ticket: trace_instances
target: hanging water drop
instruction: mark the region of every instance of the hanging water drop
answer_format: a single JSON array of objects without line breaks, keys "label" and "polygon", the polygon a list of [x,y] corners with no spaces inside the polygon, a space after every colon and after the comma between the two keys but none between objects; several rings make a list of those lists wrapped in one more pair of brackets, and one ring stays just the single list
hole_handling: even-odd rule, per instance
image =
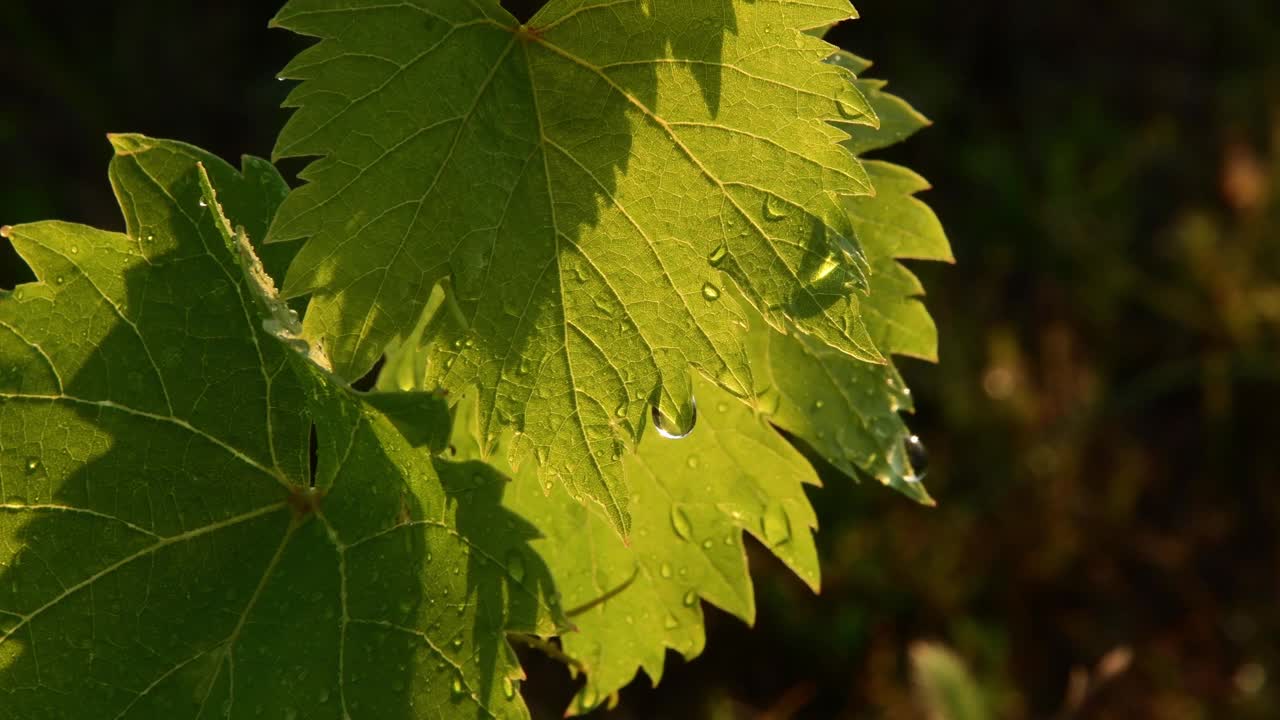
[{"label": "hanging water drop", "polygon": [[680,538],[687,541],[691,539],[692,529],[689,519],[682,508],[677,505],[672,507],[670,514],[671,523],[674,531]]},{"label": "hanging water drop", "polygon": [[660,435],[666,439],[675,440],[686,438],[693,430],[696,424],[697,412],[696,402],[692,396],[689,399],[689,406],[687,416],[687,427],[683,427],[675,421],[669,418],[654,405],[651,409],[651,414],[653,425]]},{"label": "hanging water drop", "polygon": [[791,535],[791,530],[789,518],[781,503],[773,502],[768,505],[762,519],[762,533],[769,546],[775,546],[788,541]]},{"label": "hanging water drop", "polygon": [[913,434],[908,437],[904,443],[912,474],[905,479],[911,481],[922,481],[927,473],[928,463],[928,453],[926,447],[917,435]]},{"label": "hanging water drop", "polygon": [[722,291],[710,282],[705,282],[702,288],[702,295],[706,301],[711,302],[717,301],[720,297]]}]

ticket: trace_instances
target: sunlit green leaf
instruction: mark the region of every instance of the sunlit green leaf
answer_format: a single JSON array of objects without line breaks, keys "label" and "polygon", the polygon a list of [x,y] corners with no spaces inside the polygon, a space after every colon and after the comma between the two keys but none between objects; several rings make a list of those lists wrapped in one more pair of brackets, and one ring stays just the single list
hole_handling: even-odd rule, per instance
[{"label": "sunlit green leaf", "polygon": [[283,283],[286,296],[310,295],[305,334],[321,341],[342,377],[364,375],[390,343],[410,334],[435,286],[446,284],[446,322],[430,331],[440,340],[424,370],[433,384],[479,387],[479,432],[489,446],[505,426],[520,431],[510,450],[536,463],[543,479],[560,479],[573,497],[595,501],[619,531],[630,526],[620,448],[634,441],[653,401],[676,428],[691,423],[691,370],[740,395],[752,389],[738,311],[717,299],[730,283],[775,327],[793,327],[853,358],[881,360],[863,322],[858,294],[869,273],[841,201],[871,191],[866,172],[840,142],[846,134],[831,123],[875,126],[875,115],[845,69],[823,62],[834,48],[804,31],[853,16],[847,0],[693,2],[689,0],[551,1],[524,27],[491,0],[441,0],[401,3],[291,0],[275,23],[321,40],[290,63],[281,76],[301,80],[287,103],[297,108],[278,140],[277,157],[319,156],[281,208],[270,239],[308,238]]}]

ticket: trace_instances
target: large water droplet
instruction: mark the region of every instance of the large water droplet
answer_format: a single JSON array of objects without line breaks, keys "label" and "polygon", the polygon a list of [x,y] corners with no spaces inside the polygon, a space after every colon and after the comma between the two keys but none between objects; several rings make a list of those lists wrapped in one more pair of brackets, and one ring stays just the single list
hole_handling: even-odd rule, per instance
[{"label": "large water droplet", "polygon": [[762,518],[762,532],[766,541],[771,547],[789,541],[791,534],[791,530],[789,518],[781,504],[774,502],[768,505]]},{"label": "large water droplet", "polygon": [[686,415],[687,427],[683,427],[673,419],[668,417],[654,405],[651,409],[651,414],[653,425],[660,435],[666,439],[677,440],[687,437],[693,430],[696,424],[697,414],[696,402],[692,396],[689,399],[689,405]]},{"label": "large water droplet", "polygon": [[914,474],[905,479],[909,481],[920,481],[925,477],[928,467],[928,453],[926,447],[917,435],[911,434],[904,443],[907,454],[908,461]]},{"label": "large water droplet", "polygon": [[702,288],[702,295],[706,301],[711,302],[717,301],[721,295],[721,290],[710,282],[705,282]]},{"label": "large water droplet", "polygon": [[867,120],[867,114],[864,109],[866,101],[864,97],[856,90],[852,84],[848,84],[841,88],[836,98],[837,109],[844,118],[852,120]]},{"label": "large water droplet", "polygon": [[697,595],[692,589],[686,592],[683,598],[683,604],[687,607],[691,607],[695,605],[697,601]]},{"label": "large water droplet", "polygon": [[708,256],[708,261],[714,268],[720,265],[728,255],[727,247],[724,243],[720,243]]},{"label": "large water droplet", "polygon": [[504,697],[508,700],[513,700],[516,693],[516,688],[515,683],[511,678],[507,677],[503,679],[503,691]]},{"label": "large water droplet", "polygon": [[460,674],[455,674],[451,684],[451,692],[455,698],[461,697],[466,691],[462,678]]},{"label": "large water droplet", "polygon": [[691,540],[692,532],[692,528],[689,519],[682,508],[677,505],[672,508],[670,516],[673,529],[680,538],[687,541]]},{"label": "large water droplet", "polygon": [[764,215],[766,219],[775,221],[783,219],[787,217],[791,209],[787,201],[775,195],[767,195],[764,205]]}]

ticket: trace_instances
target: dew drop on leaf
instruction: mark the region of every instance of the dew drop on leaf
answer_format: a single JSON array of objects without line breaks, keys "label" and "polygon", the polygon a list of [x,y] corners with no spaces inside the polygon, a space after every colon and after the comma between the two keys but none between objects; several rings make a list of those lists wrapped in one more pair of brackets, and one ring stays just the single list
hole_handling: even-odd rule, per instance
[{"label": "dew drop on leaf", "polygon": [[710,282],[705,282],[702,288],[702,295],[705,300],[709,302],[717,301],[720,297],[722,291]]},{"label": "dew drop on leaf", "polygon": [[821,410],[825,406],[825,402],[820,399],[814,402],[814,410]]},{"label": "dew drop on leaf", "polygon": [[669,418],[654,405],[651,409],[652,422],[655,428],[660,435],[666,439],[677,440],[688,437],[696,425],[697,411],[696,402],[691,396],[687,413],[687,427],[681,427],[680,424]]},{"label": "dew drop on leaf", "polygon": [[703,541],[702,546],[704,550],[710,550],[713,545],[713,541],[709,538]]},{"label": "dew drop on leaf", "polygon": [[692,589],[686,592],[683,598],[683,604],[687,607],[691,607],[695,605],[697,601],[697,595]]},{"label": "dew drop on leaf", "polygon": [[451,692],[455,698],[461,697],[465,692],[465,688],[460,674],[455,674],[451,684]]},{"label": "dew drop on leaf", "polygon": [[777,221],[783,219],[788,215],[790,210],[786,201],[775,195],[769,194],[766,198],[764,205],[764,215],[766,219]]},{"label": "dew drop on leaf", "polygon": [[842,88],[836,99],[837,108],[841,115],[848,119],[855,120],[864,119],[866,116],[865,111],[859,107],[862,103],[863,99],[860,94],[851,83]]},{"label": "dew drop on leaf", "polygon": [[26,459],[26,470],[27,474],[34,474],[40,469],[41,465],[40,460],[34,457],[31,457]]},{"label": "dew drop on leaf", "polygon": [[927,472],[928,464],[928,453],[926,447],[917,435],[912,434],[904,442],[908,458],[913,474],[906,479],[910,481],[922,481]]},{"label": "dew drop on leaf", "polygon": [[510,677],[505,677],[503,680],[503,691],[504,697],[508,700],[513,700],[515,696],[516,692],[515,682]]},{"label": "dew drop on leaf", "polygon": [[660,574],[662,578],[670,578],[672,575],[672,569],[669,563],[663,562],[660,567]]},{"label": "dew drop on leaf", "polygon": [[773,502],[768,505],[762,518],[762,533],[769,546],[773,546],[789,541],[791,534],[790,521],[781,503]]},{"label": "dew drop on leaf", "polygon": [[525,575],[525,566],[523,558],[519,552],[513,549],[507,554],[506,561],[507,572],[516,583],[521,583]]},{"label": "dew drop on leaf", "polygon": [[672,526],[675,533],[683,540],[690,541],[692,534],[692,528],[689,519],[682,508],[677,505],[672,508],[670,515]]},{"label": "dew drop on leaf", "polygon": [[595,707],[597,699],[597,692],[593,685],[588,684],[582,691],[579,704],[581,710],[586,711]]},{"label": "dew drop on leaf", "polygon": [[727,244],[721,243],[708,255],[708,261],[712,267],[718,267],[724,260],[728,256]]},{"label": "dew drop on leaf", "polygon": [[691,469],[696,469],[699,465],[699,458],[695,455],[690,455],[686,460],[686,465]]}]

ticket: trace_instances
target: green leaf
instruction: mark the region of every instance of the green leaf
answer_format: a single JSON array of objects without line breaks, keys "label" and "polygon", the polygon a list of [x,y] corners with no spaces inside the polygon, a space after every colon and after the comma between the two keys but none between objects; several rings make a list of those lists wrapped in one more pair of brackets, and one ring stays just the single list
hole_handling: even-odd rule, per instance
[{"label": "green leaf", "polygon": [[928,720],[985,720],[990,717],[982,691],[961,659],[945,647],[931,643],[920,642],[911,646],[910,655],[913,676],[918,701]]},{"label": "green leaf", "polygon": [[[555,485],[541,486],[531,467],[515,474],[505,506],[538,527],[544,536],[530,542],[556,578],[563,605],[578,631],[561,635],[562,649],[587,677],[570,710],[574,713],[589,711],[630,682],[641,668],[655,684],[661,679],[667,647],[691,659],[702,652],[705,640],[700,600],[705,600],[751,624],[756,610],[742,536],[744,531],[760,540],[816,592],[820,571],[812,535],[817,520],[802,488],[820,483],[810,464],[765,422],[737,399],[704,379],[694,381],[701,404],[695,429],[685,440],[667,440],[651,429],[644,435],[635,453],[626,458],[636,530],[626,544],[601,517],[588,511]],[[472,401],[462,404],[454,441],[465,455],[478,427]]]},{"label": "green leaf", "polygon": [[429,3],[290,1],[275,24],[321,39],[281,72],[302,82],[287,101],[297,109],[279,138],[276,156],[320,156],[301,176],[309,182],[291,193],[271,228],[272,241],[308,238],[285,278],[285,296],[312,296],[304,324],[307,336],[320,339],[342,377],[358,377],[418,323],[433,287],[445,284],[449,322],[431,331],[441,341],[424,370],[433,384],[479,387],[479,429],[487,447],[505,426],[517,429],[516,459],[535,458],[544,479],[559,477],[573,497],[596,501],[619,531],[630,527],[620,449],[635,440],[653,402],[680,428],[692,421],[690,368],[741,395],[752,388],[738,311],[716,300],[730,283],[775,327],[791,326],[854,358],[882,361],[863,323],[855,287],[866,287],[867,268],[840,199],[870,192],[866,171],[839,142],[847,136],[831,122],[876,125],[875,115],[845,69],[823,62],[834,48],[804,31],[854,16],[847,0],[691,2],[687,0],[553,0],[523,27],[491,0],[439,0]]},{"label": "green leaf", "polygon": [[[752,360],[761,407],[774,423],[805,442],[830,463],[852,477],[860,471],[922,503],[933,504],[903,448],[910,434],[899,413],[914,410],[909,390],[893,365],[874,365],[856,361],[798,332],[777,332],[755,314],[751,319]],[[925,291],[916,277],[897,260],[905,258],[953,262],[949,245],[935,214],[914,195],[930,186],[910,170],[879,161],[864,162],[877,193],[874,197],[846,198],[844,203],[872,268],[871,293],[862,306],[867,328],[882,352],[936,361],[938,333],[919,296]],[[881,148],[911,134],[926,124],[903,101],[882,91],[882,85],[859,79],[882,123],[879,129],[853,127],[849,146],[862,150]],[[859,72],[871,63],[846,53],[838,53],[831,61]]]},{"label": "green leaf", "polygon": [[[551,604],[548,574],[528,545],[534,528],[499,507],[506,481],[481,463],[442,463],[404,437],[401,424],[286,345],[258,312],[273,302],[244,232],[261,232],[281,196],[282,181],[264,161],[246,159],[242,173],[190,145],[117,135],[110,175],[125,215],[127,235],[53,221],[3,229],[39,278],[0,299],[0,717],[33,720],[75,717],[130,718],[415,718],[423,715],[527,717],[515,685],[521,674],[503,632],[552,633],[564,617]],[[223,210],[248,226],[233,234]],[[311,436],[319,448],[314,470],[307,456]],[[428,395],[414,399],[424,406],[443,401]]]}]

